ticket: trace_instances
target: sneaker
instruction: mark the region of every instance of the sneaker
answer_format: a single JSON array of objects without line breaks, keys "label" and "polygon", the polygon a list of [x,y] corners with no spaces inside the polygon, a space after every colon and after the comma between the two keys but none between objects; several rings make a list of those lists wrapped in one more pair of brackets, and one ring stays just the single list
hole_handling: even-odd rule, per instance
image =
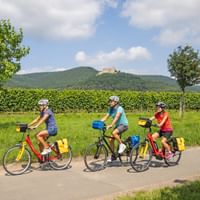
[{"label": "sneaker", "polygon": [[45,155],[50,153],[51,151],[51,149],[49,148],[44,148],[44,149],[41,153],[41,155]]},{"label": "sneaker", "polygon": [[175,155],[171,152],[170,152],[166,155],[166,159],[170,159]]},{"label": "sneaker", "polygon": [[111,155],[111,157],[107,159],[107,162],[112,162],[118,159],[115,157],[117,156]]},{"label": "sneaker", "polygon": [[118,152],[119,154],[123,153],[126,148],[126,145],[122,143],[119,145],[119,148]]}]

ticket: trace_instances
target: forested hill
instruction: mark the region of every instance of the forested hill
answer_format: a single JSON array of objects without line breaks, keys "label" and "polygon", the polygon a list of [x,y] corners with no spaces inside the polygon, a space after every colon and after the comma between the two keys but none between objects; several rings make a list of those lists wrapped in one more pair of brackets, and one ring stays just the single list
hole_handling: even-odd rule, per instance
[{"label": "forested hill", "polygon": [[[123,90],[141,90],[145,91],[149,90],[164,91],[162,90],[169,91],[176,91],[179,89],[177,84],[175,80],[165,76],[151,75],[136,75],[127,73],[119,72],[115,74],[111,74],[107,73],[101,75],[97,75],[98,71],[90,67],[78,67],[69,70],[56,72],[50,72],[38,73],[19,75],[15,75],[6,85],[6,87],[17,88],[47,88],[70,89],[107,89],[114,90],[112,89]],[[199,87],[194,87],[190,90],[199,90]]]}]

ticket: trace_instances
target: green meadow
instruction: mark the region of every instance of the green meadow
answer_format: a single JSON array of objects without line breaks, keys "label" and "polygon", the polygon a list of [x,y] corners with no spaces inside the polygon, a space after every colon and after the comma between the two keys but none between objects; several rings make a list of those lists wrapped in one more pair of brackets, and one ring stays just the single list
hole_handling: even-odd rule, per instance
[{"label": "green meadow", "polygon": [[[93,120],[101,119],[105,113],[66,113],[64,114],[56,114],[56,119],[59,130],[57,136],[49,138],[50,141],[54,141],[58,139],[66,137],[72,147],[74,157],[83,155],[85,150],[86,146],[94,142],[99,135],[99,131],[92,129],[91,124]],[[37,118],[38,113],[0,113],[0,158],[3,157],[2,156],[6,149],[20,141],[22,138],[23,133],[18,133],[15,131],[17,122],[21,122],[28,123],[32,121],[36,116]],[[185,138],[186,146],[191,146],[200,145],[200,113],[192,111],[186,112],[183,119],[180,119],[177,111],[169,111],[174,128],[174,136],[181,136]],[[151,116],[153,112],[134,112],[130,113],[126,113],[129,121],[129,127],[128,131],[123,134],[124,139],[131,135],[140,135],[141,139],[145,137],[145,129],[137,125],[138,118],[143,116],[147,117]],[[44,128],[44,126],[42,126],[36,130],[30,132],[30,135],[33,140],[34,144],[36,144],[35,135],[38,131]],[[156,131],[157,129],[153,127],[153,131]],[[0,164],[3,161],[0,159]],[[110,121],[107,122],[109,125]],[[110,134],[110,131],[107,132]]]},{"label": "green meadow", "polygon": [[135,194],[125,196],[117,198],[116,200],[199,200],[200,198],[200,189],[199,191],[200,185],[200,180],[196,180],[198,181],[188,182],[187,182],[180,186],[181,185],[171,188],[173,187],[167,187],[160,189],[149,191],[142,191],[138,192]]}]

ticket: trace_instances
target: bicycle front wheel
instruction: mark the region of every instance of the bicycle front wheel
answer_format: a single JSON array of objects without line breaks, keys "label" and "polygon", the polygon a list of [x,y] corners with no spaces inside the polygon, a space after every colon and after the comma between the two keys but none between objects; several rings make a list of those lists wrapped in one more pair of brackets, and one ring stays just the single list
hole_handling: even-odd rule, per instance
[{"label": "bicycle front wheel", "polygon": [[84,157],[84,161],[87,168],[91,171],[98,171],[104,169],[105,167],[106,166],[108,153],[106,147],[102,144],[97,143],[89,145],[87,149],[86,150]]},{"label": "bicycle front wheel", "polygon": [[70,145],[67,152],[60,154],[62,153],[59,153],[57,149],[52,148],[52,150],[49,155],[49,163],[52,168],[56,170],[62,170],[68,168],[72,160],[72,150]]},{"label": "bicycle front wheel", "polygon": [[3,167],[8,174],[13,175],[19,175],[25,173],[29,168],[31,164],[31,154],[28,149],[27,149],[21,145],[15,145],[15,146],[8,149],[5,153],[3,157]]},{"label": "bicycle front wheel", "polygon": [[151,149],[148,141],[143,141],[145,142],[142,142],[132,148],[130,156],[130,163],[133,169],[138,172],[142,172],[148,169],[151,162],[152,156],[152,151]]}]

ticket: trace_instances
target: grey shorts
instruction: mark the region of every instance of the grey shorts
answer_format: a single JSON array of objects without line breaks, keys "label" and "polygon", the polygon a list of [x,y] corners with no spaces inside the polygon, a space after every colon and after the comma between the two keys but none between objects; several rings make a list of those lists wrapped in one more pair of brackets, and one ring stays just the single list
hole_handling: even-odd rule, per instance
[{"label": "grey shorts", "polygon": [[126,125],[121,124],[115,128],[118,130],[118,131],[120,135],[128,129],[128,126]]}]

